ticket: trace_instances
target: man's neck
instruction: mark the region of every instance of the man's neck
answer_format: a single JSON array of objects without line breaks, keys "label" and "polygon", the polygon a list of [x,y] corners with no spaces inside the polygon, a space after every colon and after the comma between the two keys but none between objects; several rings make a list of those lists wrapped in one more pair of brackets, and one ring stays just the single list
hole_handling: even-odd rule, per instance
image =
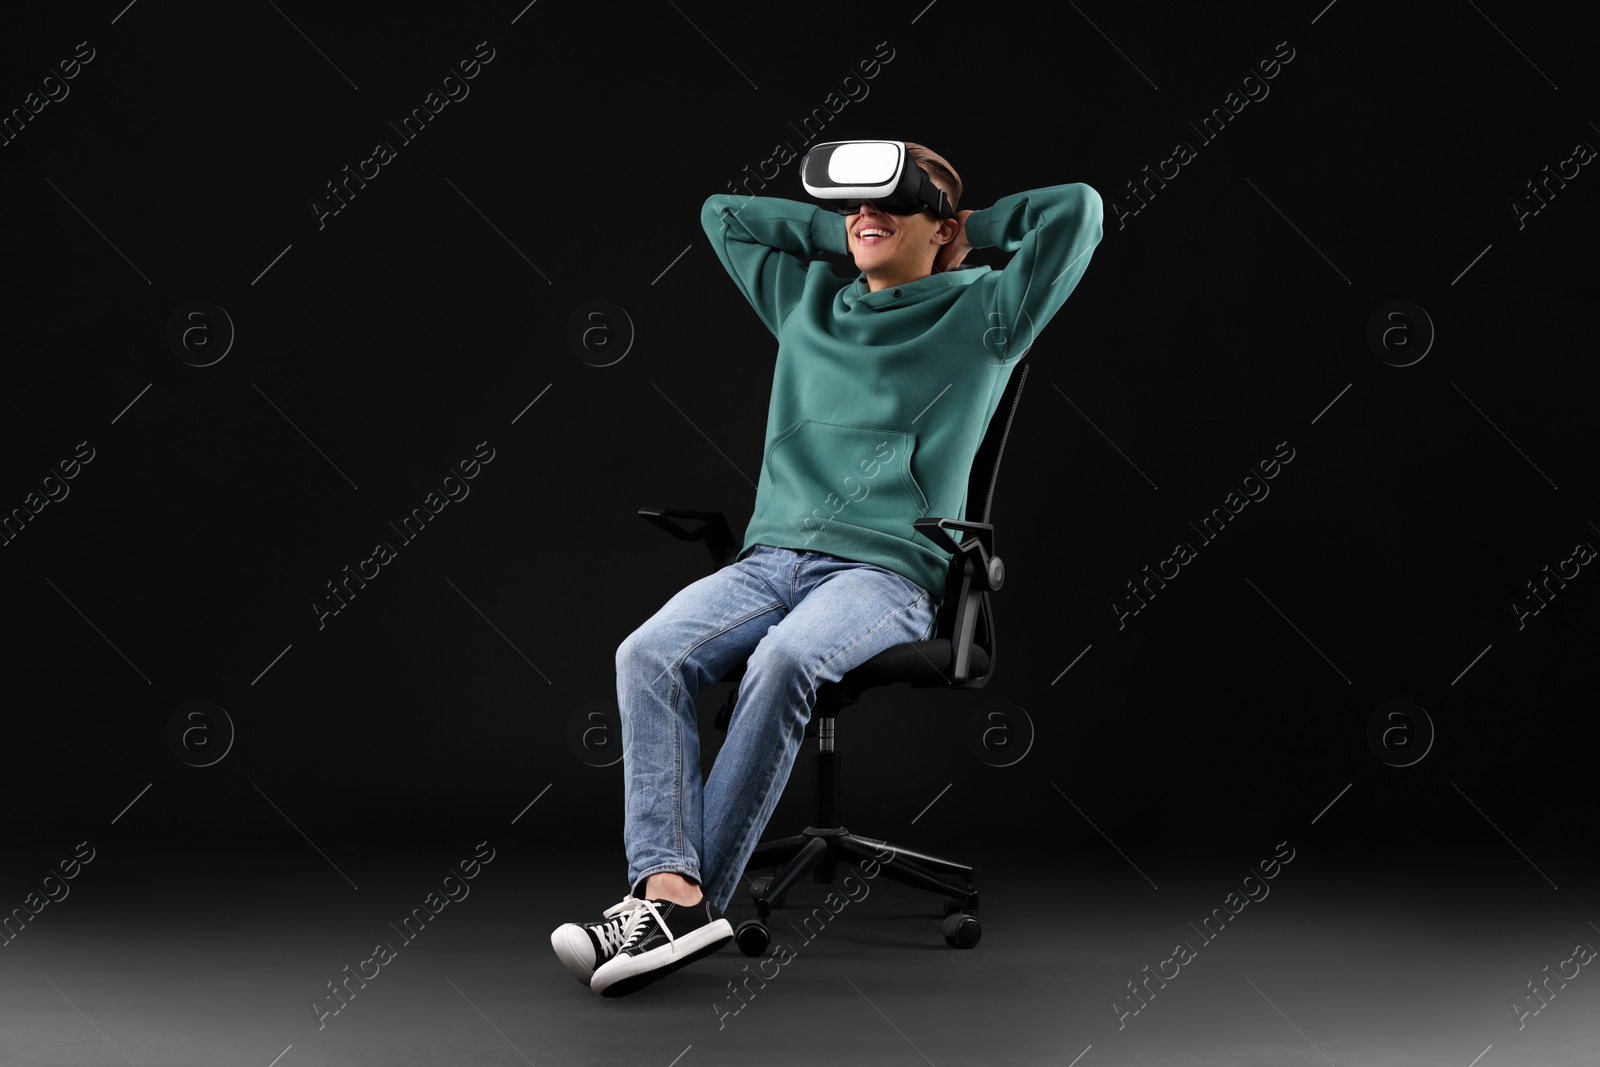
[{"label": "man's neck", "polygon": [[892,278],[884,276],[865,275],[867,279],[870,293],[908,285],[931,276],[931,272],[910,276],[899,276]]}]

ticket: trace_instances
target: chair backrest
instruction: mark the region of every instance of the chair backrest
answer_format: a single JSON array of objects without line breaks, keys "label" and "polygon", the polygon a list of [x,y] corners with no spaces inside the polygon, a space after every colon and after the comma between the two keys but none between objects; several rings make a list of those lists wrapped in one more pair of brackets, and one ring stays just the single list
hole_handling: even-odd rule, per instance
[{"label": "chair backrest", "polygon": [[[1029,369],[1026,355],[1013,368],[974,459],[969,476],[966,519],[975,522],[990,523],[994,492],[1005,447]],[[938,613],[936,631],[939,637],[952,637],[961,583],[961,556],[955,556],[947,580],[946,591]],[[994,659],[994,632],[988,592],[977,595],[981,606],[974,640]]]},{"label": "chair backrest", "polygon": [[[998,477],[1000,462],[1029,369],[1026,355],[1022,360],[1014,367],[974,460],[969,480],[969,521],[989,522],[994,490]],[[981,501],[980,513],[973,515],[971,506],[972,501]]]}]

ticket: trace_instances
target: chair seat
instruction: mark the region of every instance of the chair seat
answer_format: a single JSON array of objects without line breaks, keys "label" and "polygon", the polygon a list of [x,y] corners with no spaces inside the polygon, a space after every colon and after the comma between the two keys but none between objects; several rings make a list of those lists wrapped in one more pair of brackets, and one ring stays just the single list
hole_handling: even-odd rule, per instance
[{"label": "chair seat", "polygon": [[[832,688],[857,690],[903,683],[916,687],[948,687],[953,669],[953,642],[945,637],[892,646],[847,672],[839,683],[830,683],[821,687],[820,694]],[[984,648],[974,645],[970,653],[969,678],[978,679],[990,673],[990,659]],[[722,682],[736,682],[743,678],[746,668],[742,663],[722,678]]]},{"label": "chair seat", "polygon": [[[907,682],[914,687],[948,687],[953,670],[954,642],[946,637],[891,646],[846,673],[840,685],[858,689]],[[980,647],[973,646],[970,653],[969,678],[981,678],[990,671],[989,655]]]}]

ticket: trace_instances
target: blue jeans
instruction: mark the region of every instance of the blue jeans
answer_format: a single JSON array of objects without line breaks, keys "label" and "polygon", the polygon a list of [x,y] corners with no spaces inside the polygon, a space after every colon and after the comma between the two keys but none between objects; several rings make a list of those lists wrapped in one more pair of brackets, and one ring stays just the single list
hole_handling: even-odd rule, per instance
[{"label": "blue jeans", "polygon": [[[620,644],[616,660],[625,778],[625,845],[630,889],[640,898],[649,875],[673,871],[695,882],[718,909],[725,911],[787,781],[820,687],[893,645],[931,638],[935,628],[937,603],[926,589],[888,569],[820,553],[757,545],[748,556],[685,587]],[[703,785],[695,696],[743,661],[748,663],[722,746]]]}]

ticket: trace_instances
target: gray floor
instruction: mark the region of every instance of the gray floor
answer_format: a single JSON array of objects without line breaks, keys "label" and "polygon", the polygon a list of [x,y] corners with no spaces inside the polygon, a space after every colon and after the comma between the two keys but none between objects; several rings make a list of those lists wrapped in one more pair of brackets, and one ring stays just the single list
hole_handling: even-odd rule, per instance
[{"label": "gray floor", "polygon": [[[1208,943],[1194,927],[1240,885],[1244,869],[1193,870],[1149,856],[1141,866],[1163,869],[1155,883],[1109,848],[1048,866],[1009,851],[965,855],[981,868],[983,941],[970,951],[944,945],[937,900],[883,879],[852,884],[855,897],[806,931],[799,922],[828,890],[805,882],[775,918],[773,933],[793,954],[761,963],[730,948],[628,998],[600,999],[573,980],[549,952],[548,932],[559,920],[590,915],[621,896],[623,875],[613,854],[529,856],[506,847],[409,943],[393,927],[470,849],[429,847],[404,856],[339,847],[324,865],[302,841],[217,852],[103,853],[72,882],[70,896],[48,906],[0,952],[0,1061],[8,1067],[109,1065],[239,1067],[330,1065],[630,1064],[972,1064],[1417,1065],[1593,1064],[1600,1061],[1600,981],[1586,966],[1520,1027],[1508,1003],[1570,956],[1579,941],[1600,946],[1600,909],[1576,882],[1557,891],[1510,851],[1353,864],[1326,858],[1303,843],[1292,861]],[[348,963],[354,970],[380,940],[397,947],[393,959],[320,1028],[309,1004]],[[1134,1015],[1127,985],[1148,967],[1178,973]],[[1180,941],[1195,951],[1187,965],[1163,964]],[[750,912],[741,898],[729,912],[736,921]]]}]

